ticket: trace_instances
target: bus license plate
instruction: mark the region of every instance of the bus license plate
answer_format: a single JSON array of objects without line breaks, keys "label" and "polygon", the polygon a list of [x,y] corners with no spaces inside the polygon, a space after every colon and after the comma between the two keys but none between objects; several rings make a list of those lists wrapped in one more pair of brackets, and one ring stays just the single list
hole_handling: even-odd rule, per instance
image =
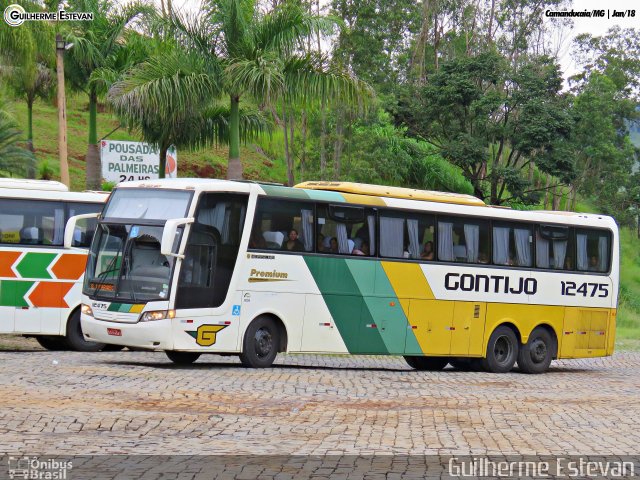
[{"label": "bus license plate", "polygon": [[122,332],[121,329],[109,328],[107,330],[108,335],[115,336],[122,336]]}]

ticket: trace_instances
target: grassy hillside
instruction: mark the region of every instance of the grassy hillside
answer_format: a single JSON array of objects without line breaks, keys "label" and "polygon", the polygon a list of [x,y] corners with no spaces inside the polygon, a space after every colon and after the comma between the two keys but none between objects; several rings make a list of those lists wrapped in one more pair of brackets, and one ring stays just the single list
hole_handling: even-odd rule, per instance
[{"label": "grassy hillside", "polygon": [[[618,344],[626,348],[640,349],[640,242],[635,231],[624,228],[621,232],[621,285],[617,335]],[[88,110],[86,98],[82,95],[68,98],[68,135],[70,168],[73,190],[84,190],[84,158],[86,151]],[[57,111],[53,103],[37,102],[34,108],[34,143],[38,160],[47,162],[57,172],[58,167],[57,136]],[[221,146],[197,152],[178,151],[178,175],[184,177],[225,178],[228,151],[226,147]],[[259,152],[261,147],[248,145],[241,148],[241,156],[247,178],[286,183],[286,169],[283,159],[273,161]],[[121,128],[111,133],[118,125],[118,121],[107,113],[101,112],[98,116],[98,138],[106,137],[115,140],[139,140]],[[11,106],[13,113],[25,130],[27,116],[26,105],[22,102],[13,102]],[[585,212],[594,211],[593,207],[586,203],[579,203],[577,210]],[[272,143],[265,139],[264,148],[273,151],[278,139],[274,138]]]},{"label": "grassy hillside", "polygon": [[[85,96],[73,96],[67,99],[68,143],[68,152],[72,190],[83,190],[85,185],[84,176],[84,162],[87,146],[88,103]],[[57,144],[58,133],[57,110],[54,104],[38,101],[34,106],[33,122],[34,126],[34,143],[38,160],[47,162],[54,170],[54,178],[59,179],[58,151]],[[226,145],[195,152],[178,151],[178,175],[182,177],[225,178],[228,153]],[[241,156],[245,170],[245,176],[249,179],[258,179],[279,182],[286,182],[286,167],[284,161],[274,161],[259,153],[259,149],[252,145],[241,146]],[[140,138],[131,135],[123,128],[111,133],[120,123],[109,113],[98,112],[98,139],[108,135],[108,139],[140,141]],[[25,102],[12,102],[10,106],[11,111],[26,132],[27,111]]]}]

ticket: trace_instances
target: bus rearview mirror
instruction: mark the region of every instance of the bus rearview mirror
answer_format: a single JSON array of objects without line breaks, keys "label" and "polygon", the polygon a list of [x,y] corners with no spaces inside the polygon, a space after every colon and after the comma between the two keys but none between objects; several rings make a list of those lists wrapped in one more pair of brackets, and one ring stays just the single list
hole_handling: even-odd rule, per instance
[{"label": "bus rearview mirror", "polygon": [[84,219],[97,218],[101,213],[90,213],[88,214],[83,214],[70,217],[67,222],[65,227],[64,234],[64,248],[69,249],[73,248],[74,235],[76,227],[78,221]]},{"label": "bus rearview mirror", "polygon": [[174,252],[174,244],[177,230],[179,226],[189,224],[194,222],[193,216],[188,218],[174,219],[167,220],[164,227],[163,232],[161,246],[161,255],[183,258],[182,252]]}]

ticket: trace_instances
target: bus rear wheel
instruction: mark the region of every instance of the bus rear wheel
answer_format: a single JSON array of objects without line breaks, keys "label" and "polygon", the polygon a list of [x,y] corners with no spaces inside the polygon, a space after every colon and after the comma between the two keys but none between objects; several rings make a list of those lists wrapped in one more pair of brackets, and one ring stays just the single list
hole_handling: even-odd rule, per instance
[{"label": "bus rear wheel", "polygon": [[518,341],[516,336],[512,329],[506,326],[499,326],[492,333],[487,346],[486,358],[482,360],[483,369],[491,373],[507,373],[512,369],[518,357]]},{"label": "bus rear wheel", "polygon": [[64,337],[54,336],[36,336],[35,339],[41,346],[47,350],[52,351],[60,351],[67,350],[68,348]]},{"label": "bus rear wheel", "polygon": [[279,330],[274,320],[270,317],[262,316],[254,320],[248,327],[244,337],[242,353],[239,356],[242,363],[245,367],[256,368],[266,368],[272,365],[277,355],[280,342]]},{"label": "bus rear wheel", "polygon": [[404,356],[405,360],[409,366],[417,370],[424,371],[438,371],[444,369],[449,362],[449,359],[444,357],[436,357],[414,356]]},{"label": "bus rear wheel", "polygon": [[519,351],[517,363],[522,372],[532,374],[537,374],[545,372],[549,367],[555,352],[555,343],[553,338],[549,331],[544,328],[538,327],[533,330],[529,337],[527,343],[521,346]]},{"label": "bus rear wheel", "polygon": [[68,347],[73,350],[83,352],[97,352],[101,350],[105,347],[105,343],[99,343],[85,340],[81,329],[80,316],[80,311],[76,310],[67,321],[67,332],[65,337],[65,341]]},{"label": "bus rear wheel", "polygon": [[199,358],[201,354],[196,352],[167,351],[164,352],[170,360],[174,363],[178,365],[189,365],[195,362]]}]

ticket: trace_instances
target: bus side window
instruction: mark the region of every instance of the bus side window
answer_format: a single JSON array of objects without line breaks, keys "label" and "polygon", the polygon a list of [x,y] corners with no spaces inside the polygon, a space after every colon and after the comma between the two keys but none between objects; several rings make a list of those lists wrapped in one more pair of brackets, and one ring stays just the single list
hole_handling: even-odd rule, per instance
[{"label": "bus side window", "polygon": [[434,225],[435,221],[433,216],[411,212],[401,212],[381,211],[380,216],[380,252],[383,257],[415,259],[434,261]]},{"label": "bus side window", "polygon": [[264,249],[294,252],[312,252],[314,248],[313,230],[314,222],[313,214],[314,210],[314,204],[307,202],[301,202],[278,199],[267,198],[259,199],[255,218],[249,242],[249,249]]},{"label": "bus side window", "polygon": [[575,238],[573,229],[568,227],[558,226],[541,225],[536,227],[536,267],[557,270],[575,270]]},{"label": "bus side window", "polygon": [[0,199],[0,221],[3,226],[2,238],[0,239],[1,243],[32,245],[48,245],[59,246],[63,244],[65,221],[65,211],[63,203],[55,201],[12,199]]},{"label": "bus side window", "polygon": [[487,221],[474,219],[452,218],[441,218],[438,222],[438,234],[437,241],[438,259],[442,261],[487,264],[489,263],[489,226]]},{"label": "bus side window", "polygon": [[576,268],[581,271],[585,271],[605,273],[609,270],[610,256],[610,236],[608,232],[595,230],[581,230],[576,230],[577,262]]},{"label": "bus side window", "polygon": [[498,265],[528,267],[532,267],[532,248],[533,234],[531,226],[523,225],[506,224],[495,222],[493,228],[492,246],[493,256],[493,264]]}]

